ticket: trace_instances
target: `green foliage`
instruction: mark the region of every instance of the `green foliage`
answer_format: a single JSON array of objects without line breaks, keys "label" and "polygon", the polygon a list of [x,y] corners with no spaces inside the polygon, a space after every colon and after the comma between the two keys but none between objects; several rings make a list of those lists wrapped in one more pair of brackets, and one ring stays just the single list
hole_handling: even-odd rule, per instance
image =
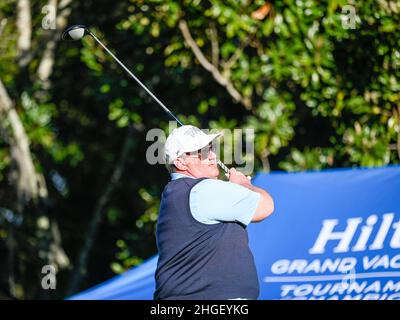
[{"label": "green foliage", "polygon": [[[235,0],[182,1],[168,0],[92,1],[73,2],[69,24],[84,20],[104,43],[183,121],[203,128],[220,129],[250,128],[255,130],[255,171],[284,169],[288,171],[317,170],[333,167],[362,166],[380,166],[400,162],[400,117],[400,6],[397,1],[290,0],[276,2]],[[129,128],[135,128],[133,147],[121,179],[105,208],[105,217],[93,253],[85,287],[136,265],[156,252],[154,230],[162,189],[169,178],[163,166],[150,166],[145,159],[146,150],[150,143],[146,139],[146,130],[157,127],[167,131],[169,119],[152,99],[134,82],[125,73],[91,37],[85,37],[81,42],[57,43],[53,71],[47,88],[37,81],[37,71],[48,39],[41,25],[43,16],[42,8],[48,1],[32,1],[32,58],[25,69],[18,66],[16,19],[16,0],[8,0],[0,3],[0,25],[7,18],[0,39],[0,77],[13,101],[30,141],[30,147],[37,170],[44,175],[49,190],[47,211],[37,208],[24,211],[24,223],[17,235],[24,244],[17,255],[23,294],[27,297],[39,297],[36,274],[29,274],[28,257],[41,250],[36,237],[36,218],[46,214],[59,224],[65,248],[73,260],[79,253],[92,215],[118,161],[124,139]],[[8,143],[0,140],[0,206],[14,209],[15,194],[7,178],[12,166]],[[184,39],[180,25],[185,20],[195,44],[214,69],[207,71]],[[356,10],[355,29],[344,27],[342,8],[350,3]],[[61,272],[61,289],[67,285],[72,270]],[[227,89],[228,82],[242,98],[241,102],[235,101]],[[9,230],[0,225],[0,241],[4,243]],[[225,86],[218,82],[216,73],[225,79]],[[0,268],[5,275],[2,279],[5,284],[8,271]],[[263,15],[256,14],[261,8],[267,9]],[[34,262],[39,269],[42,260]]]},{"label": "green foliage", "polygon": [[117,261],[116,261],[111,264],[111,268],[114,273],[119,274],[124,272],[133,267],[137,266],[143,262],[143,259],[139,257],[135,256],[133,256],[131,251],[129,247],[126,242],[127,241],[121,240],[117,240],[116,245],[120,250],[116,255],[116,257]]},{"label": "green foliage", "polygon": [[[235,63],[228,69],[222,69],[243,96],[251,98],[253,102],[252,112],[238,125],[252,128],[256,130],[256,149],[259,159],[266,155],[276,155],[284,147],[288,146],[295,135],[296,127],[302,119],[296,116],[297,112],[308,113],[313,117],[326,117],[332,119],[331,124],[337,132],[322,145],[311,146],[309,152],[318,153],[321,147],[336,152],[335,162],[325,162],[322,167],[352,164],[367,165],[381,165],[389,163],[390,151],[389,145],[397,140],[398,123],[396,119],[396,129],[388,132],[382,119],[376,124],[377,114],[393,114],[399,99],[399,72],[397,67],[399,52],[396,48],[399,38],[390,32],[399,22],[396,3],[367,1],[354,5],[357,13],[355,29],[344,29],[340,9],[348,3],[344,1],[288,1],[274,4],[273,8],[264,20],[260,21],[251,18],[251,13],[264,3],[214,1],[197,3],[189,1],[179,5],[171,0],[168,4],[157,1],[147,1],[145,5],[137,4],[127,19],[120,24],[123,29],[131,30],[135,36],[152,35],[152,26],[157,25],[158,31],[153,42],[165,56],[165,67],[173,68],[193,69],[198,63],[192,51],[182,43],[182,36],[176,22],[182,19],[188,20],[190,31],[198,46],[210,61],[212,55],[209,32],[212,28],[216,29],[223,67],[237,50],[243,49]],[[362,138],[356,145],[346,138],[339,122],[350,128],[357,118],[364,125],[379,126],[380,130],[372,129],[380,143],[374,144],[380,151],[374,153]],[[209,104],[207,98],[198,103],[199,116],[207,113]],[[316,157],[316,161],[307,161],[306,169],[322,168]],[[169,34],[168,44],[162,48],[162,42],[157,40],[164,34]],[[341,143],[331,145],[333,138]],[[346,137],[352,133],[346,130]],[[349,149],[353,152],[340,152]]]},{"label": "green foliage", "polygon": [[322,169],[322,168],[331,166],[334,162],[334,150],[326,148],[323,149],[319,148],[315,148],[311,149],[307,147],[302,151],[296,149],[292,149],[290,156],[288,156],[286,161],[282,161],[279,167],[286,171],[292,172],[305,170],[311,168],[318,170]]}]

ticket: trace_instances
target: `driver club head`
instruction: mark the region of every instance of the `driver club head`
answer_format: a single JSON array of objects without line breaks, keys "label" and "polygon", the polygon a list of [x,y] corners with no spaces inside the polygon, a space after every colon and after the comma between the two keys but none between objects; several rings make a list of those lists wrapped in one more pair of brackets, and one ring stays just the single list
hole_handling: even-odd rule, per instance
[{"label": "driver club head", "polygon": [[62,34],[62,40],[72,41],[76,41],[81,39],[84,37],[86,30],[86,26],[82,25],[73,25],[75,26],[68,27]]}]

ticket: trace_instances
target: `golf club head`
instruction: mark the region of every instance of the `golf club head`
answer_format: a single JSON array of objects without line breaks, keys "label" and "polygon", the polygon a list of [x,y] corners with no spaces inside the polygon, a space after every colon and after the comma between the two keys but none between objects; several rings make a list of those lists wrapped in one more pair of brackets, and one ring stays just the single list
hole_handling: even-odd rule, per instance
[{"label": "golf club head", "polygon": [[85,34],[86,30],[86,26],[82,25],[75,25],[67,28],[62,34],[62,40],[72,41],[76,41],[82,39]]}]

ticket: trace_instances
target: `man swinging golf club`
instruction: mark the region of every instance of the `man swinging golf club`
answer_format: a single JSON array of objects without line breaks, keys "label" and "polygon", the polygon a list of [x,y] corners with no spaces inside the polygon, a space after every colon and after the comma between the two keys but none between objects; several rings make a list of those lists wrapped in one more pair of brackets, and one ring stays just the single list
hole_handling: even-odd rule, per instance
[{"label": "man swinging golf club", "polygon": [[[153,296],[157,299],[257,299],[259,292],[258,280],[253,258],[249,248],[246,227],[249,223],[263,220],[273,212],[274,208],[273,200],[265,190],[253,186],[245,176],[234,169],[229,169],[216,157],[212,143],[220,134],[208,135],[197,128],[183,124],[85,25],[75,25],[67,28],[62,35],[63,40],[80,40],[86,35],[91,36],[158,104],[163,110],[181,126],[173,131],[168,138],[165,145],[165,152],[168,168],[172,179],[165,188],[162,197],[157,228],[157,244],[159,251],[159,258],[156,273],[156,290]],[[229,175],[229,183],[217,180],[219,174],[218,165]]]},{"label": "man swinging golf club", "polygon": [[156,233],[159,256],[155,277],[156,281],[155,299],[197,300],[232,299],[257,299],[259,292],[258,279],[253,257],[248,245],[248,238],[246,227],[250,222],[259,222],[269,216],[274,210],[273,200],[265,190],[253,186],[246,176],[232,168],[229,172],[229,182],[218,180],[219,172],[214,148],[215,140],[221,134],[206,134],[195,126],[185,125],[172,131],[165,142],[165,155],[167,168],[171,175],[171,180],[163,190]]}]

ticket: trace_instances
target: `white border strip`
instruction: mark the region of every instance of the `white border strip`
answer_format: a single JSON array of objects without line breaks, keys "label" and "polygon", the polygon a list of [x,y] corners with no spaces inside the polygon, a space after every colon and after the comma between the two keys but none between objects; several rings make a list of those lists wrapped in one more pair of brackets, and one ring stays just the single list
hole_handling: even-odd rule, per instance
[{"label": "white border strip", "polygon": [[267,276],[262,280],[267,283],[292,282],[306,282],[327,281],[331,281],[347,279],[358,279],[377,278],[400,277],[400,272],[374,272],[370,273],[348,273],[336,275],[314,276],[293,276],[271,277]]}]

